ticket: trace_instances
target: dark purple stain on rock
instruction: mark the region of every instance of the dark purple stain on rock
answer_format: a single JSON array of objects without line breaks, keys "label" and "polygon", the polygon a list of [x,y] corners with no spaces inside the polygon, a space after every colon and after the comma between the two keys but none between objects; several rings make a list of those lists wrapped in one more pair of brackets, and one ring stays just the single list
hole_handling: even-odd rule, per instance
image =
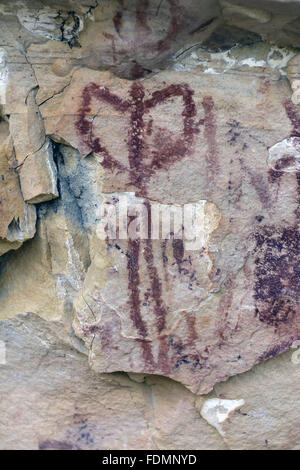
[{"label": "dark purple stain on rock", "polygon": [[140,335],[145,338],[147,335],[147,328],[141,316],[140,284],[139,269],[140,243],[139,239],[134,240],[128,239],[128,250],[129,256],[127,259],[128,281],[129,298],[131,314],[131,319],[137,330]]},{"label": "dark purple stain on rock", "polygon": [[293,127],[292,131],[291,136],[295,136],[300,137],[300,119],[299,112],[297,107],[291,100],[287,100],[284,104],[287,116],[288,116]]},{"label": "dark purple stain on rock", "polygon": [[128,134],[128,154],[131,179],[131,183],[140,188],[143,187],[143,183],[146,178],[150,176],[150,170],[144,165],[143,161],[145,144],[144,143],[143,134],[145,125],[144,120],[145,107],[144,98],[145,94],[143,85],[138,82],[134,82],[130,89],[130,94],[132,101],[130,120],[130,126]]},{"label": "dark purple stain on rock", "polygon": [[255,234],[256,245],[255,254],[255,268],[254,272],[255,276],[254,295],[255,303],[256,307],[255,311],[256,315],[260,321],[266,324],[277,328],[282,325],[293,323],[294,318],[299,315],[300,279],[300,261],[299,257],[300,243],[300,234],[297,227],[287,227],[279,230],[274,227],[265,226]]},{"label": "dark purple stain on rock", "polygon": [[150,33],[151,29],[147,23],[147,13],[149,6],[149,0],[140,0],[137,2],[136,11],[136,33],[137,35],[145,33]]},{"label": "dark purple stain on rock", "polygon": [[185,13],[185,8],[179,4],[178,0],[166,0],[168,1],[171,17],[170,22],[166,36],[163,39],[159,40],[156,47],[158,52],[163,52],[169,49],[173,41],[176,37],[183,27],[182,21],[184,17]]},{"label": "dark purple stain on rock", "polygon": [[84,334],[85,335],[98,335],[100,334],[102,330],[102,326],[99,324],[85,324],[81,327]]},{"label": "dark purple stain on rock", "polygon": [[258,92],[262,93],[263,94],[267,93],[270,88],[271,85],[270,80],[269,80],[262,76],[259,80]]},{"label": "dark purple stain on rock", "polygon": [[297,190],[298,200],[298,204],[295,210],[296,220],[296,224],[300,223],[299,222],[300,216],[300,172],[299,170],[296,174]]},{"label": "dark purple stain on rock", "polygon": [[[175,338],[171,335],[169,338],[169,345],[173,352],[172,358],[173,364],[173,369],[175,370],[183,366],[187,366],[190,370],[194,371],[205,368],[209,355],[209,347],[205,347],[200,351],[198,351],[193,343],[197,340],[196,335],[193,340],[189,335],[188,338],[188,342],[184,343],[179,339]],[[188,348],[189,352],[186,352]]]},{"label": "dark purple stain on rock", "polygon": [[39,442],[39,450],[75,450],[80,448],[78,447],[73,445],[72,443],[64,441],[54,440],[49,440],[44,440]]},{"label": "dark purple stain on rock", "polygon": [[[138,195],[147,195],[147,182],[156,169],[166,169],[175,162],[183,158],[191,151],[195,136],[199,131],[200,120],[197,124],[195,118],[197,111],[193,97],[194,91],[186,84],[173,84],[161,90],[153,92],[151,97],[146,100],[143,84],[139,82],[134,82],[129,89],[130,100],[123,99],[112,93],[106,86],[99,86],[92,82],[83,89],[81,106],[78,112],[78,118],[76,122],[76,128],[82,139],[82,143],[90,150],[103,156],[102,166],[110,171],[127,172],[130,176],[130,184],[134,184],[138,189]],[[93,121],[94,117],[90,116],[92,99],[102,101],[122,113],[130,111],[130,123],[127,142],[129,165],[129,169],[118,161],[101,142],[99,137],[95,138],[93,132]],[[154,146],[158,149],[151,152],[152,160],[149,164],[145,162],[148,152],[146,152],[145,135],[147,131],[145,127],[144,117],[153,107],[175,97],[182,97],[183,103],[183,109],[182,113],[183,127],[182,136],[174,138],[171,133],[163,129],[159,129],[154,139]],[[206,133],[210,143],[210,154],[215,147],[212,136],[215,131],[211,129],[215,118],[211,108],[214,104],[210,97],[209,104],[210,111],[206,113],[208,122]],[[150,127],[152,132],[153,122]],[[204,109],[208,109],[206,104]]]},{"label": "dark purple stain on rock", "polygon": [[158,169],[167,169],[176,162],[184,158],[187,154],[192,152],[195,135],[199,133],[199,127],[200,123],[195,123],[195,118],[197,111],[193,97],[194,91],[186,84],[173,84],[161,90],[153,92],[152,97],[145,101],[145,106],[147,111],[161,103],[165,102],[167,99],[171,99],[175,97],[182,97],[184,107],[182,112],[183,128],[183,135],[174,139],[173,135],[165,129],[157,128],[154,139],[154,146],[157,150],[151,151],[152,157],[151,168],[152,172]]},{"label": "dark purple stain on rock", "polygon": [[295,341],[299,340],[299,336],[293,336],[287,340],[283,341],[282,342],[271,347],[266,351],[258,358],[258,362],[262,362],[269,359],[274,357],[289,350],[292,345]]},{"label": "dark purple stain on rock", "polygon": [[117,11],[113,18],[113,21],[116,32],[120,35],[121,30],[122,26],[122,22],[123,12],[121,11]]},{"label": "dark purple stain on rock", "polygon": [[[110,171],[127,172],[130,177],[130,184],[134,184],[138,189],[137,195],[147,195],[147,182],[156,169],[168,169],[170,165],[186,156],[192,149],[195,137],[199,132],[199,126],[205,124],[205,135],[208,142],[208,158],[210,165],[216,166],[216,117],[212,97],[205,97],[203,101],[205,116],[204,120],[195,121],[197,111],[193,97],[194,91],[190,89],[189,84],[173,84],[154,92],[147,100],[142,82],[134,82],[131,86],[129,92],[129,99],[122,99],[113,93],[105,86],[99,86],[92,82],[83,89],[81,106],[78,112],[79,116],[76,125],[77,131],[81,135],[82,141],[90,150],[102,155],[103,159],[101,165]],[[129,111],[129,128],[127,142],[129,169],[118,162],[101,142],[99,137],[95,138],[93,132],[93,117],[90,116],[92,99],[105,103],[123,114]],[[140,337],[137,341],[141,343],[146,367],[148,371],[154,370],[154,361],[146,323],[142,317],[141,308],[139,266],[141,247],[141,240],[128,240],[127,263],[130,317]],[[162,299],[162,287],[154,261],[153,253],[152,240],[146,240],[144,248],[144,255],[151,287],[149,294],[153,299],[156,322],[160,343],[157,367],[165,374],[170,370],[168,354],[169,348],[169,340],[163,333],[166,321],[167,309]],[[159,150],[151,152],[152,161],[146,163],[146,158],[149,153],[143,136],[153,134],[153,120],[149,119],[147,127],[144,119],[146,114],[157,105],[175,97],[181,97],[183,102],[183,109],[182,114],[183,128],[182,135],[174,137],[170,132],[160,128],[154,137],[154,145]],[[184,250],[182,240],[173,240],[173,253],[180,272],[183,260]],[[181,356],[180,360],[186,361]]]}]

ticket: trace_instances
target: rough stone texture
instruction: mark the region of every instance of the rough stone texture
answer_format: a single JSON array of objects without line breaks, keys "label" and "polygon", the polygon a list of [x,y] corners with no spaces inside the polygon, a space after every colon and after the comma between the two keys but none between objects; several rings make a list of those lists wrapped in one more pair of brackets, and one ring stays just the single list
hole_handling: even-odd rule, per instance
[{"label": "rough stone texture", "polygon": [[[300,80],[299,56],[300,1],[117,0],[31,1],[12,2],[0,0],[0,383],[1,399],[0,449],[299,449],[298,374],[300,335],[299,312]],[[196,212],[184,228],[184,240],[179,239],[181,223],[160,237],[147,238],[157,209],[162,213],[161,230],[168,219],[168,211],[178,212],[192,205]],[[111,237],[105,217],[107,209],[118,213],[120,203],[128,204],[130,227],[141,235],[139,239],[123,239],[120,231]],[[188,230],[197,227],[198,243],[188,238]],[[136,225],[137,207],[141,214],[140,226]]]},{"label": "rough stone texture", "polygon": [[5,135],[7,130],[6,121],[0,121],[1,132],[0,141],[0,172],[1,176],[0,197],[0,253],[1,255],[10,250],[19,248],[25,240],[32,238],[35,232],[36,212],[35,208],[26,204],[23,199],[19,184],[18,177],[14,167],[15,161],[15,156],[11,138]]},{"label": "rough stone texture", "polygon": [[[201,418],[195,406],[195,398],[180,385],[158,377],[149,377],[145,383],[139,384],[131,380],[125,374],[96,375],[89,368],[85,356],[70,347],[64,339],[64,334],[59,324],[42,320],[31,313],[6,321],[1,321],[1,339],[7,343],[6,364],[1,367],[1,390],[3,394],[1,401],[1,448],[29,449],[152,449],[227,448],[222,440],[210,426]],[[198,436],[205,436],[202,443]]]},{"label": "rough stone texture", "polygon": [[289,61],[288,67],[287,69],[288,77],[290,81],[293,92],[291,99],[292,101],[295,105],[299,105],[300,103],[300,55],[296,55],[294,58]]},{"label": "rough stone texture", "polygon": [[[267,148],[294,133],[289,84],[266,70],[263,75],[252,73],[209,76],[196,69],[192,71],[167,72],[134,84],[117,79],[107,73],[75,71],[69,86],[59,97],[59,104],[53,99],[40,106],[46,131],[54,140],[67,142],[86,156],[92,151],[103,169],[101,191],[119,197],[127,190],[147,200],[143,203],[152,207],[153,201],[180,205],[202,200],[211,202],[203,208],[207,218],[200,221],[205,227],[205,241],[195,251],[186,250],[181,240],[141,241],[97,241],[97,222],[91,229],[95,233],[92,261],[80,294],[75,301],[75,331],[89,345],[92,341],[91,365],[100,372],[109,372],[120,369],[131,372],[162,373],[184,383],[195,392],[207,393],[216,382],[243,371],[272,354],[273,349],[285,350],[299,338],[297,260],[299,237],[297,226],[298,190],[295,165],[286,166],[287,150],[281,151],[274,164],[275,146],[270,149],[270,158],[266,164]],[[292,145],[290,158],[298,158]],[[239,103],[233,99],[238,89]]]}]

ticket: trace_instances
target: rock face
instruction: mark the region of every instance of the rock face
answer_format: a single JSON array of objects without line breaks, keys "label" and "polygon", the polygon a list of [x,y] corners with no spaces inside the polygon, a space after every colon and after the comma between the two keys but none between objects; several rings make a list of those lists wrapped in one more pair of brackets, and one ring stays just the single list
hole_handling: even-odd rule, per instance
[{"label": "rock face", "polygon": [[15,155],[11,137],[5,135],[6,131],[7,123],[3,120],[0,124],[4,134],[0,149],[0,158],[1,180],[0,195],[1,199],[0,214],[1,225],[0,228],[0,251],[1,255],[10,250],[19,248],[25,240],[32,238],[35,232],[36,214],[35,207],[28,205],[23,199],[19,184],[18,176],[15,167]]},{"label": "rock face", "polygon": [[300,78],[299,57],[300,2],[194,1],[82,1],[70,2],[42,2],[0,3],[1,40],[0,61],[0,391],[10,399],[1,404],[4,428],[0,430],[0,448],[81,449],[197,449],[252,448],[299,449],[299,415],[293,406],[298,385],[298,347],[300,343],[299,277],[300,128],[299,89]]}]

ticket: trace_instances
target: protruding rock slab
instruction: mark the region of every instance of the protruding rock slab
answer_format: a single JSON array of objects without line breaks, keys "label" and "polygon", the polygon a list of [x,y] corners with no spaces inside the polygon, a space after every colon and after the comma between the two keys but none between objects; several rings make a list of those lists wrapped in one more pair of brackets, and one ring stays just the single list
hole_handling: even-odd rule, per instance
[{"label": "protruding rock slab", "polygon": [[15,163],[15,157],[11,138],[7,137],[5,141],[0,143],[0,255],[12,249],[16,249],[20,247],[24,241],[33,237],[35,233],[36,213],[35,207],[29,205],[24,202],[19,184],[18,176],[13,167]]},{"label": "protruding rock slab", "polygon": [[[76,317],[74,326],[77,333],[91,348],[90,362],[96,370],[104,372],[119,370],[167,375],[182,382],[195,392],[206,393],[217,382],[249,369],[255,364],[285,351],[300,337],[298,256],[300,241],[298,228],[299,184],[296,172],[273,168],[267,150],[287,138],[298,135],[298,111],[290,100],[289,83],[271,72],[259,75],[250,73],[207,76],[199,71],[162,73],[150,79],[136,82],[125,82],[106,73],[80,71],[74,73],[72,82],[59,98],[60,105],[56,106],[55,98],[41,106],[47,133],[78,148],[83,156],[93,152],[102,169],[102,191],[111,195],[113,206],[122,195],[134,194],[143,200],[147,210],[156,202],[183,207],[198,201],[209,201],[211,210],[197,223],[206,234],[201,245],[188,250],[184,241],[176,239],[174,232],[157,239],[140,239],[124,240],[120,233],[100,237],[97,225],[93,237],[93,259],[75,306]],[[101,197],[98,204],[107,204]]]},{"label": "protruding rock slab", "polygon": [[10,128],[15,148],[21,187],[24,199],[27,203],[40,203],[58,197],[57,182],[57,173],[53,158],[53,154],[52,145],[48,137],[46,136],[44,126],[35,97],[37,90],[32,88],[29,92],[26,98],[26,113],[19,113],[13,114],[10,118]]}]

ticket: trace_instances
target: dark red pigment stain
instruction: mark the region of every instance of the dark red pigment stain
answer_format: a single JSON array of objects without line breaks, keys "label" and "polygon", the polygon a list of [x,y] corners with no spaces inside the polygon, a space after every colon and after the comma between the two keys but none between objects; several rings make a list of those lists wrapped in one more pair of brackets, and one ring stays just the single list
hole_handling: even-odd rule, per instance
[{"label": "dark red pigment stain", "polygon": [[256,246],[256,254],[254,275],[256,279],[254,287],[254,297],[256,305],[256,315],[261,322],[276,328],[282,325],[292,323],[295,317],[299,312],[298,304],[300,295],[300,261],[299,257],[300,241],[300,233],[297,227],[287,227],[277,231],[275,227],[263,227],[260,231],[255,234]]},{"label": "dark red pigment stain", "polygon": [[[283,157],[277,161],[275,165],[275,169],[270,169],[268,172],[268,177],[269,183],[277,183],[278,187],[280,186],[281,178],[284,174],[284,169],[291,165],[295,163],[295,158],[290,155],[283,155]],[[291,100],[286,100],[284,104],[287,115],[293,127],[290,137],[300,137],[300,116],[297,108]],[[300,215],[300,207],[299,209],[300,201],[300,191],[299,178],[300,172],[295,170],[296,181],[297,179],[298,195],[298,206],[295,212],[297,219]]]},{"label": "dark red pigment stain", "polygon": [[[161,90],[153,92],[150,98],[146,99],[143,84],[135,81],[130,87],[128,100],[121,99],[106,87],[101,87],[92,82],[83,89],[81,106],[78,112],[79,116],[76,122],[76,127],[85,145],[92,151],[103,156],[102,166],[110,171],[129,172],[131,184],[135,185],[138,189],[137,195],[147,195],[147,182],[157,169],[167,169],[175,162],[184,158],[192,149],[195,137],[199,132],[199,127],[204,121],[206,135],[209,147],[208,160],[212,171],[215,164],[215,157],[214,152],[216,151],[215,136],[216,132],[214,106],[212,97],[206,97],[203,104],[206,116],[205,120],[196,123],[195,118],[197,111],[193,97],[194,91],[190,89],[189,84],[173,84]],[[106,103],[122,113],[130,111],[130,123],[127,142],[129,165],[129,169],[116,160],[111,154],[106,147],[102,145],[99,138],[95,138],[93,134],[93,119],[87,116],[91,111],[91,103],[92,99]],[[148,154],[144,138],[146,133],[144,117],[146,113],[159,104],[175,97],[181,97],[183,101],[182,119],[183,123],[183,130],[180,136],[174,138],[161,128],[153,140],[159,151],[151,151],[152,160],[148,163],[144,163]]]},{"label": "dark red pigment stain", "polygon": [[300,118],[297,107],[294,104],[291,100],[287,100],[284,104],[287,116],[288,116],[293,127],[292,131],[291,136],[295,136],[300,137]]},{"label": "dark red pigment stain", "polygon": [[172,241],[173,255],[176,261],[178,267],[179,273],[181,272],[183,260],[184,260],[184,243],[182,239],[174,239],[173,237]]},{"label": "dark red pigment stain", "polygon": [[231,120],[226,123],[229,127],[230,129],[227,133],[228,139],[228,143],[231,145],[233,145],[237,143],[237,141],[241,134],[241,131],[240,122],[239,122],[235,120]]},{"label": "dark red pigment stain", "polygon": [[[300,217],[300,172],[299,170],[296,174],[297,188],[298,200],[298,204],[296,209],[295,210],[295,214],[297,223],[299,223]],[[299,225],[298,228],[299,230]]]},{"label": "dark red pigment stain", "polygon": [[105,38],[111,41],[112,52],[113,60],[114,65],[117,61],[117,55],[115,39],[114,35],[113,35],[109,33],[104,32],[102,33]]},{"label": "dark red pigment stain", "polygon": [[265,181],[264,175],[255,172],[249,169],[248,172],[250,179],[252,185],[253,185],[263,207],[269,207],[270,205],[270,201],[271,199],[268,187]]},{"label": "dark red pigment stain", "polygon": [[132,240],[128,239],[128,252],[129,254],[127,263],[128,277],[129,300],[131,319],[141,337],[140,341],[142,347],[145,363],[150,370],[153,369],[154,361],[151,348],[151,344],[147,340],[147,327],[142,318],[141,311],[140,288],[139,266],[140,246],[140,240]]},{"label": "dark red pigment stain", "polygon": [[228,323],[228,318],[229,312],[232,306],[233,296],[233,285],[230,279],[226,284],[226,288],[228,291],[223,294],[220,299],[218,307],[218,312],[220,319],[217,326],[217,330],[219,337],[219,347],[228,341],[229,337],[232,333],[232,331]]},{"label": "dark red pigment stain", "polygon": [[75,124],[78,131],[82,138],[83,142],[90,150],[103,156],[103,160],[102,164],[104,168],[112,170],[116,169],[125,171],[126,168],[113,158],[107,149],[101,145],[99,138],[93,138],[92,120],[85,116],[91,112],[91,105],[92,97],[98,101],[102,100],[103,102],[107,103],[119,111],[124,112],[129,106],[129,102],[122,100],[116,95],[110,92],[108,88],[99,86],[94,83],[91,83],[85,87],[82,92],[82,103],[80,108],[78,111],[79,116]]},{"label": "dark red pigment stain", "polygon": [[153,243],[151,237],[151,210],[150,203],[147,201],[145,205],[147,209],[148,219],[148,238],[144,243],[144,248],[143,252],[147,267],[148,274],[150,281],[151,290],[150,290],[154,305],[154,311],[156,319],[156,326],[159,339],[159,350],[157,367],[164,373],[168,373],[170,370],[170,366],[168,362],[168,353],[169,349],[167,339],[162,333],[166,326],[167,309],[163,300],[162,299],[162,286],[159,278],[158,271],[155,265],[153,250]]},{"label": "dark red pigment stain", "polygon": [[[185,8],[181,6],[178,0],[166,0],[169,5],[169,22],[165,37],[159,40],[156,39],[157,34],[153,34],[153,40],[147,38],[152,34],[152,30],[147,20],[148,12],[150,3],[149,0],[140,0],[136,2],[135,16],[136,16],[134,37],[133,45],[129,46],[133,50],[138,48],[141,53],[150,54],[156,53],[157,55],[164,52],[170,48],[179,32],[183,30],[185,17],[187,17],[187,13]],[[121,31],[123,27],[123,16],[124,2],[119,2],[120,6],[113,17],[113,24],[118,38],[122,38]],[[142,67],[138,62],[136,57],[131,72],[131,78],[140,78],[150,71]],[[115,38],[110,34],[104,33],[105,36],[112,41],[113,55],[114,63],[116,63],[117,52],[115,45]],[[128,48],[126,49],[121,46],[118,50],[118,54],[123,55],[128,53]],[[214,20],[212,19],[199,27],[204,28]]]},{"label": "dark red pigment stain", "polygon": [[170,367],[168,363],[168,343],[166,342],[166,338],[162,333],[166,326],[167,309],[162,298],[162,286],[159,277],[157,269],[154,263],[152,240],[149,239],[145,241],[145,246],[143,251],[145,260],[146,261],[148,274],[150,280],[151,292],[151,296],[153,300],[154,304],[154,311],[156,318],[156,326],[159,337],[159,354],[157,367],[164,373],[168,373],[170,371]]},{"label": "dark red pigment stain", "polygon": [[278,182],[283,174],[283,172],[281,171],[276,171],[272,169],[271,168],[268,172],[268,180],[271,184],[272,183]]},{"label": "dark red pigment stain", "polygon": [[168,258],[166,254],[167,244],[167,240],[162,240],[161,249],[162,259],[163,263],[164,275],[164,279],[166,283],[167,285],[169,281],[169,276],[168,272],[167,267]]},{"label": "dark red pigment stain", "polygon": [[[293,125],[293,131],[291,135],[292,137],[295,136],[300,137],[300,118],[297,107],[293,104],[291,100],[285,101],[285,106],[287,114],[290,120]],[[295,172],[297,185],[298,205],[295,211],[296,218],[298,224],[300,217],[300,171]],[[283,164],[290,165],[290,156],[283,158]],[[278,171],[279,175],[283,173],[282,171]],[[280,170],[284,168],[281,167]]]},{"label": "dark red pigment stain", "polygon": [[267,93],[269,91],[271,84],[269,80],[264,77],[260,77],[260,81],[258,89],[258,93],[259,92],[263,94]]},{"label": "dark red pigment stain", "polygon": [[[109,248],[115,247],[127,256],[128,282],[130,317],[141,338],[136,340],[142,343],[144,361],[148,371],[159,371],[164,374],[170,373],[172,367],[178,368],[182,364],[192,364],[193,369],[203,364],[204,357],[200,356],[195,348],[194,343],[197,338],[195,326],[195,318],[191,313],[187,320],[187,343],[177,347],[177,343],[170,341],[169,335],[163,331],[166,329],[166,318],[168,313],[168,309],[162,297],[162,284],[155,263],[153,251],[153,242],[151,238],[151,207],[149,201],[145,201],[148,217],[148,239],[144,240],[129,240],[128,245],[128,251],[124,252],[118,244],[108,244]],[[157,338],[159,342],[158,357],[155,362],[152,354],[151,341],[147,339],[148,333],[147,327],[142,317],[141,308],[139,267],[141,252],[145,260],[150,286],[144,294],[143,308],[147,306],[150,299],[153,302],[155,319],[154,323],[157,331]],[[184,275],[189,275],[190,283],[196,281],[195,272],[190,273],[188,270],[181,266],[184,262],[188,262],[192,265],[190,257],[184,259],[184,246],[182,240],[173,239],[169,241],[172,243],[174,259],[180,273]],[[110,330],[108,339],[103,338],[104,331],[101,325],[87,325],[83,329],[86,334],[98,334],[101,338],[102,348],[105,352],[105,347],[112,349],[110,344],[112,335]],[[165,282],[168,283],[168,277],[166,273],[166,264],[168,260],[165,253],[168,240],[166,238],[161,244],[163,263],[165,270]],[[189,348],[189,353],[182,356],[178,351]],[[190,352],[191,346],[196,352]],[[136,217],[132,216],[130,218],[134,219]]]},{"label": "dark red pigment stain", "polygon": [[[300,261],[299,257],[300,241],[299,223],[300,213],[300,172],[295,172],[297,185],[298,205],[295,211],[296,220],[294,226],[287,227],[279,230],[274,227],[263,227],[262,231],[255,233],[257,258],[255,260],[255,273],[256,279],[255,286],[256,314],[260,321],[276,328],[292,324],[294,320],[299,314],[300,280]],[[270,169],[268,173],[270,183],[280,184],[280,179],[284,174],[282,170],[293,162],[293,157],[287,155],[277,162],[274,170]],[[294,104],[289,100],[285,102],[286,112],[293,126],[292,136],[300,136],[300,118]],[[291,339],[273,347],[262,356],[260,360],[267,359],[287,350],[296,338],[292,337]]]},{"label": "dark red pigment stain", "polygon": [[195,326],[196,321],[195,316],[195,315],[191,313],[187,316],[188,334],[188,343],[190,344],[194,344],[194,342],[198,339],[198,335]]},{"label": "dark red pigment stain", "polygon": [[128,284],[130,295],[131,314],[131,318],[139,334],[143,337],[147,337],[147,328],[141,316],[141,304],[139,288],[140,284],[139,269],[140,243],[140,240],[129,240],[128,245],[128,250],[130,254],[127,261],[128,277]]},{"label": "dark red pigment stain", "polygon": [[279,171],[284,169],[291,165],[295,164],[295,157],[291,155],[285,155],[278,160],[277,159],[275,166],[275,170]]},{"label": "dark red pigment stain", "polygon": [[117,346],[113,346],[113,338],[111,325],[107,324],[103,325],[99,323],[95,323],[97,324],[88,324],[82,325],[82,330],[85,336],[86,335],[95,335],[99,336],[101,342],[102,348],[103,351],[108,354],[110,353],[112,349],[118,350],[120,348]]},{"label": "dark red pigment stain", "polygon": [[[191,151],[195,136],[199,131],[199,126],[204,124],[209,149],[208,154],[208,160],[212,167],[217,164],[215,158],[216,144],[215,140],[216,128],[216,119],[212,97],[204,97],[203,104],[206,119],[195,122],[197,112],[193,97],[194,93],[187,84],[173,84],[161,90],[153,92],[150,98],[146,99],[143,84],[135,82],[129,89],[129,99],[122,99],[113,93],[106,87],[101,87],[92,82],[86,86],[82,93],[82,100],[76,127],[84,142],[91,151],[102,155],[103,159],[101,163],[104,168],[118,172],[128,172],[130,176],[130,184],[134,184],[139,190],[138,196],[147,194],[147,182],[156,169],[166,169],[175,162],[183,158]],[[144,249],[144,255],[151,287],[149,294],[154,302],[154,310],[156,317],[156,323],[160,344],[159,349],[158,364],[155,364],[151,347],[151,343],[147,338],[148,333],[147,326],[142,317],[141,310],[139,267],[141,244],[140,240],[128,240],[127,262],[130,317],[141,338],[136,341],[141,342],[145,363],[149,372],[156,367],[164,373],[168,373],[170,368],[168,355],[171,343],[163,333],[165,325],[167,310],[162,299],[162,286],[154,263],[152,241],[147,239]],[[92,119],[86,115],[91,113],[91,103],[92,99],[105,102],[121,113],[130,112],[130,123],[127,142],[129,169],[116,160],[98,138],[94,138]],[[147,154],[144,135],[152,135],[153,121],[145,125],[144,117],[153,107],[175,97],[181,97],[183,101],[183,109],[182,113],[183,127],[182,135],[175,138],[165,134],[162,128],[155,138],[155,142],[160,151],[152,153],[152,161],[146,165],[145,161]],[[188,357],[181,356],[176,361],[176,368],[183,363],[192,363],[194,367],[200,366],[207,356],[205,351],[203,357],[196,352]],[[182,240],[173,240],[173,255],[180,271],[183,260],[184,252]],[[178,356],[180,347],[172,346]],[[194,341],[195,333],[190,333],[191,341]],[[191,321],[188,327],[192,329]]]},{"label": "dark red pigment stain", "polygon": [[144,179],[150,176],[149,170],[143,166],[143,156],[145,144],[144,143],[143,134],[145,125],[144,120],[145,107],[144,100],[145,93],[144,92],[144,88],[140,83],[136,82],[131,86],[130,95],[134,104],[132,108],[130,119],[130,128],[128,138],[128,154],[130,171],[132,176],[133,182],[137,187],[142,187]]},{"label": "dark red pigment stain", "polygon": [[140,0],[137,2],[136,11],[136,33],[137,35],[142,32],[151,32],[151,29],[147,23],[147,13],[149,6],[149,0]]}]

